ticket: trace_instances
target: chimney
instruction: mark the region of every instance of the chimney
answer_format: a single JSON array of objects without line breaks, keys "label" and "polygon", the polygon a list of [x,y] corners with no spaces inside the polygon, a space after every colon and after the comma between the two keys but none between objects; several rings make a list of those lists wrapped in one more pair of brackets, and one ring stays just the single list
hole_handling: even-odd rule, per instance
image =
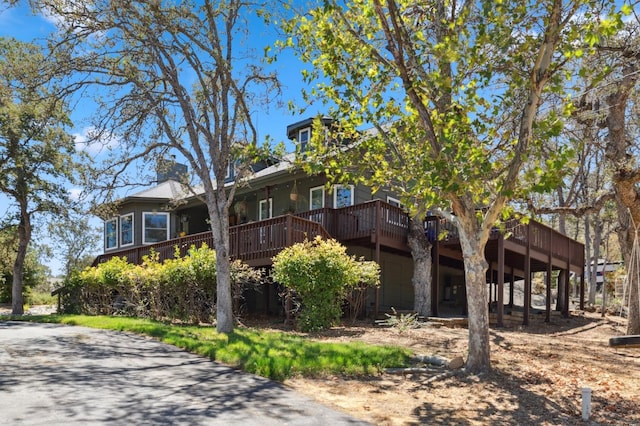
[{"label": "chimney", "polygon": [[173,155],[168,159],[164,158],[158,160],[156,169],[157,175],[157,183],[160,184],[169,180],[172,180],[180,182],[188,172],[188,168],[185,164],[177,163],[175,160],[175,155]]}]

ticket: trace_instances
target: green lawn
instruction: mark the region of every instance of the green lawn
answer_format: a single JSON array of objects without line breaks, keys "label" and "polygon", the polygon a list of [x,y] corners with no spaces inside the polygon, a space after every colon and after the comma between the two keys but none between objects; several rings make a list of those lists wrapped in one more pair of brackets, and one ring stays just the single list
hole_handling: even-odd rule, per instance
[{"label": "green lawn", "polygon": [[217,333],[214,327],[173,325],[144,319],[121,317],[66,315],[47,315],[45,316],[11,317],[6,316],[0,318],[36,322],[57,323],[131,332],[151,336],[165,342],[220,362],[261,376],[280,381],[295,375],[310,376],[323,376],[335,374],[355,376],[376,374],[385,368],[405,366],[409,364],[410,351],[397,347],[368,345],[360,342],[342,343],[332,343],[318,342],[306,337],[289,333],[268,331],[255,328],[238,328],[232,333],[227,335]]}]

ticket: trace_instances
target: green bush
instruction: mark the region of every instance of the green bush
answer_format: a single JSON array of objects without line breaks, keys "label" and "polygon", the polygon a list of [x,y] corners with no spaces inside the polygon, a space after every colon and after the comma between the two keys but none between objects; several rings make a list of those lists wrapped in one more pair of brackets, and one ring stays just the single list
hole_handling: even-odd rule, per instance
[{"label": "green bush", "polygon": [[302,306],[298,320],[298,327],[305,332],[330,327],[338,322],[342,313],[342,303],[350,292],[361,286],[379,286],[379,266],[374,262],[367,262],[348,255],[344,246],[334,240],[324,240],[318,237],[314,240],[296,244],[285,249],[273,258],[273,279],[293,291],[301,300]]}]

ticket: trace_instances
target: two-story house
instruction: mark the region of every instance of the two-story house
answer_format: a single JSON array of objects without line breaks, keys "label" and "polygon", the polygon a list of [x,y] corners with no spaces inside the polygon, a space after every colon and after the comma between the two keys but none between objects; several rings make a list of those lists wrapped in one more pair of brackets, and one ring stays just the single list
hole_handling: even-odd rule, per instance
[{"label": "two-story house", "polygon": [[[413,289],[411,283],[413,263],[407,242],[408,218],[394,194],[383,190],[375,191],[364,185],[328,185],[324,175],[308,175],[288,161],[256,164],[248,184],[238,187],[230,214],[230,252],[232,257],[241,259],[252,266],[268,268],[274,255],[286,246],[318,235],[334,238],[346,246],[351,253],[379,263],[382,273],[380,289],[369,295],[367,308],[369,312],[413,309]],[[186,172],[185,166],[176,164],[174,168],[159,174],[156,186],[126,197],[120,201],[118,214],[104,222],[104,253],[95,262],[101,262],[113,256],[126,256],[131,262],[137,262],[153,248],[163,257],[173,256],[176,244],[184,251],[192,244],[211,243],[206,206],[179,183],[180,174]],[[497,306],[498,322],[502,321],[504,304],[513,307],[514,280],[525,279],[525,288],[530,288],[531,272],[544,271],[549,275],[547,288],[551,289],[550,277],[553,270],[563,270],[561,285],[568,289],[570,271],[582,277],[584,268],[584,245],[534,221],[524,225],[512,220],[508,239],[496,231],[489,242],[485,253],[490,267],[487,277],[491,301],[497,302],[506,285],[511,285],[505,303]],[[464,314],[466,305],[465,284],[461,250],[453,227],[441,218],[432,217],[425,220],[425,230],[435,246],[432,251],[433,265],[432,305],[434,314],[451,313]],[[248,310],[276,312],[281,306],[273,286],[268,284],[261,295],[247,295]],[[303,152],[311,136],[312,118],[288,126],[287,135]],[[447,239],[436,241],[440,226],[451,230]],[[525,292],[525,323],[529,313],[530,290]],[[234,169],[230,166],[227,178],[230,186],[234,178]],[[569,307],[567,299],[562,311],[567,315]],[[547,305],[547,316],[552,308]]]}]

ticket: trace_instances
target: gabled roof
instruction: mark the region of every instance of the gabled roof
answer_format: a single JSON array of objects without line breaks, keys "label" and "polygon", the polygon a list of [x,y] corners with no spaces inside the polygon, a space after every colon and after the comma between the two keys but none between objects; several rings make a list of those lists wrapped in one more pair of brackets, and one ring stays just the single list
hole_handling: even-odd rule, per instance
[{"label": "gabled roof", "polygon": [[147,199],[166,200],[168,201],[183,198],[188,195],[183,188],[181,183],[171,179],[170,179],[155,186],[133,194],[127,196],[124,198],[128,200],[137,199]]},{"label": "gabled roof", "polygon": [[[202,185],[193,186],[192,191],[185,190],[181,183],[170,179],[155,186],[124,197],[123,201],[134,201],[138,200],[164,202],[168,202],[183,199],[187,199],[191,197],[195,194],[202,195],[204,190]],[[294,166],[293,162],[295,158],[295,154],[287,154],[277,163],[251,174],[248,178],[248,182],[255,182],[263,179],[267,179],[289,173]],[[224,186],[231,186],[234,182],[230,181]]]}]

